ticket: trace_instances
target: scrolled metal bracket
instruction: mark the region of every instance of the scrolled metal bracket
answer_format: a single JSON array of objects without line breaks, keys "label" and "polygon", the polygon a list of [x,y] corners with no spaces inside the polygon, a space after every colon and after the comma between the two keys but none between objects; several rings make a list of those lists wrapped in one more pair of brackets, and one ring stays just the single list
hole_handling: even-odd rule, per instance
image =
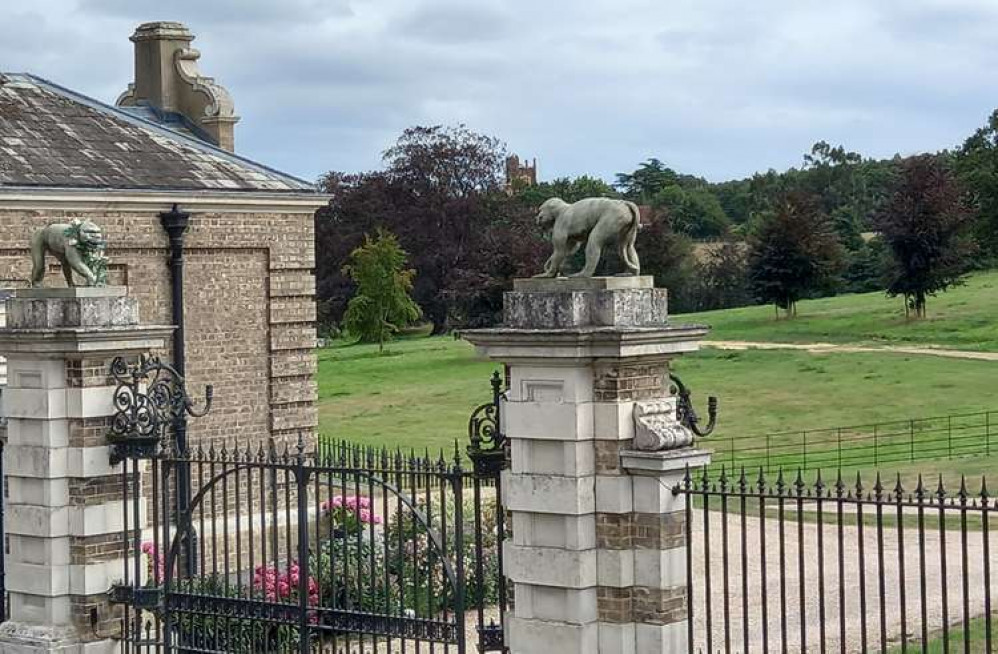
[{"label": "scrolled metal bracket", "polygon": [[677,397],[677,421],[699,437],[708,437],[715,429],[718,411],[718,399],[714,396],[708,396],[708,424],[704,427],[700,428],[700,419],[693,406],[691,398],[691,392],[678,376],[669,372],[669,378],[673,385],[670,392]]},{"label": "scrolled metal bracket", "polygon": [[507,439],[502,429],[501,412],[501,403],[506,400],[502,377],[496,370],[489,381],[492,387],[492,401],[478,406],[469,417],[468,434],[470,443],[467,448],[467,452],[474,466],[475,473],[479,475],[495,475],[505,467]]},{"label": "scrolled metal bracket", "polygon": [[111,374],[117,383],[113,399],[115,410],[107,436],[107,441],[111,445],[110,462],[115,465],[127,458],[146,459],[154,457],[163,445],[167,428],[173,425],[178,418],[185,414],[194,417],[202,417],[210,411],[213,397],[213,387],[206,384],[204,404],[199,409],[187,394],[184,378],[172,366],[156,357],[142,355],[137,363],[131,367],[123,357],[116,357],[111,364]]}]

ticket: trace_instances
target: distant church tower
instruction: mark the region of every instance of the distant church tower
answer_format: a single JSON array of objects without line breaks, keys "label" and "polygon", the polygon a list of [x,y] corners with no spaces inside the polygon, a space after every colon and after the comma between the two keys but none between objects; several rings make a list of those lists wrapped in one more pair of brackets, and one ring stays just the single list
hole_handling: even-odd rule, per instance
[{"label": "distant church tower", "polygon": [[525,186],[533,186],[537,184],[537,163],[535,157],[528,166],[526,161],[521,163],[520,158],[515,154],[507,157],[506,162],[506,189],[511,190],[515,180],[520,180]]}]

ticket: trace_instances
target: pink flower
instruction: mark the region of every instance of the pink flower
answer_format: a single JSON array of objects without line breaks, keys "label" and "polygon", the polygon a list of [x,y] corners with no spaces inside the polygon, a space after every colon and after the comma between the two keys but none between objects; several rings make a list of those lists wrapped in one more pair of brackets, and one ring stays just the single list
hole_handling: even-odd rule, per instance
[{"label": "pink flower", "polygon": [[141,551],[149,557],[147,568],[149,576],[155,584],[159,584],[165,577],[165,563],[159,554],[158,550],[153,542],[148,541],[141,544]]}]

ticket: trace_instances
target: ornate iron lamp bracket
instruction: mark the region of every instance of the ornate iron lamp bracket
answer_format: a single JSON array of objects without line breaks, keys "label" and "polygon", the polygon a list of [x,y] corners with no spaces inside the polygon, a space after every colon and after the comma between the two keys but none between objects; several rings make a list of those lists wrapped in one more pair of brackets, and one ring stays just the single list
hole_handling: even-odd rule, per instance
[{"label": "ornate iron lamp bracket", "polygon": [[501,404],[506,398],[502,377],[499,372],[495,370],[490,381],[492,388],[492,401],[481,405],[473,411],[469,420],[468,433],[470,443],[467,450],[477,475],[494,476],[505,467],[507,440],[502,428],[501,417]]},{"label": "ornate iron lamp bracket", "polygon": [[677,420],[685,427],[699,437],[707,437],[712,433],[716,425],[718,410],[718,399],[714,396],[708,396],[708,424],[704,427],[700,427],[700,419],[693,406],[691,398],[691,392],[678,376],[669,373],[670,380],[673,384],[671,391],[677,398]]},{"label": "ornate iron lamp bracket", "polygon": [[131,367],[123,357],[116,357],[111,364],[111,374],[117,383],[113,401],[115,410],[106,439],[111,446],[110,461],[114,465],[127,458],[146,459],[154,457],[163,445],[167,430],[184,414],[197,418],[206,415],[211,408],[213,395],[213,386],[205,385],[205,399],[202,407],[198,409],[187,393],[184,378],[170,365],[161,361],[158,357],[149,357],[142,355],[137,363]]}]

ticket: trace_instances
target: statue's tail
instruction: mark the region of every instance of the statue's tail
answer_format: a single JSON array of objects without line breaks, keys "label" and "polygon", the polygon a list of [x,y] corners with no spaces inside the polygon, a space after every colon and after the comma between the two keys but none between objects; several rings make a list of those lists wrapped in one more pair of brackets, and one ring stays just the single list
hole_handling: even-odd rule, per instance
[{"label": "statue's tail", "polygon": [[628,236],[636,235],[639,229],[641,228],[640,213],[639,207],[633,202],[629,201],[625,201],[625,204],[631,214],[632,222],[628,229]]},{"label": "statue's tail", "polygon": [[627,247],[622,248],[623,257],[628,268],[632,274],[636,275],[640,274],[640,264],[637,252],[634,246],[638,232],[641,228],[640,211],[637,205],[627,200],[625,203],[631,215],[631,223],[628,227],[624,235],[624,243],[627,243]]}]

